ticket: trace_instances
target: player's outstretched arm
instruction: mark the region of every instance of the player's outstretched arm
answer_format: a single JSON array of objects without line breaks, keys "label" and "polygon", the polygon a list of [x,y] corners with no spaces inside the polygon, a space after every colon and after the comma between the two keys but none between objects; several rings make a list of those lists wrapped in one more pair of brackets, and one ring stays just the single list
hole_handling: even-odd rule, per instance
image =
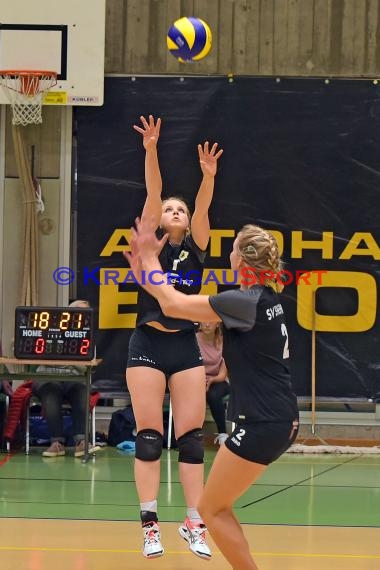
[{"label": "player's outstretched arm", "polygon": [[160,135],[161,120],[159,117],[156,122],[153,116],[150,114],[147,121],[142,115],[140,118],[142,126],[134,125],[133,128],[143,136],[143,145],[146,151],[145,160],[145,179],[147,195],[142,215],[154,219],[155,228],[158,227],[161,217],[161,203],[162,181],[158,158],[157,147],[158,140]]},{"label": "player's outstretched arm", "polygon": [[213,197],[215,178],[217,171],[217,166],[218,160],[224,151],[218,148],[218,143],[214,143],[211,148],[207,140],[202,147],[199,143],[198,148],[199,161],[203,176],[196,198],[194,212],[191,223],[191,230],[192,236],[195,242],[201,250],[205,250],[209,241],[210,227],[208,211]]}]

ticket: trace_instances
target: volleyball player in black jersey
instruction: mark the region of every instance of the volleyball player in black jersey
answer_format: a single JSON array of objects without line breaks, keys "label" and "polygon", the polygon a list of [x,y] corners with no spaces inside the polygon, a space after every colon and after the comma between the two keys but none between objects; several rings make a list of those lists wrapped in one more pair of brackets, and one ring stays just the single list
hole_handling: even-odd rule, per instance
[{"label": "volleyball player in black jersey", "polygon": [[[163,314],[159,304],[149,293],[139,288],[137,324],[130,341],[126,376],[137,426],[135,461],[135,479],[140,502],[141,518],[144,534],[143,554],[150,558],[161,556],[163,552],[157,514],[157,502],[160,478],[160,459],[163,443],[163,422],[162,405],[167,383],[170,391],[175,431],[179,453],[179,473],[187,507],[187,515],[184,523],[179,529],[181,536],[187,540],[192,553],[207,559],[211,557],[211,553],[205,539],[206,528],[196,508],[203,489],[204,479],[202,427],[205,415],[205,374],[192,320],[168,317]],[[188,207],[181,199],[171,198],[161,201],[162,183],[157,152],[161,121],[149,116],[148,120],[140,116],[142,126],[133,126],[142,135],[145,152],[145,173],[147,193],[143,214],[153,220],[154,228],[168,233],[169,238],[159,255],[162,268],[171,272],[171,281],[175,288],[186,294],[196,294],[200,291],[204,260],[210,232],[208,210],[212,199],[218,160],[222,153],[215,144],[210,148],[208,142],[198,146],[200,166],[203,176],[195,201],[194,215],[190,218]],[[187,277],[181,281],[181,275]]]},{"label": "volleyball player in black jersey", "polygon": [[[173,318],[181,317],[202,322],[223,322],[223,352],[231,385],[228,418],[236,423],[236,428],[219,450],[211,468],[198,508],[213,539],[234,570],[257,570],[241,526],[233,513],[233,504],[265,470],[266,466],[278,458],[293,443],[298,431],[298,413],[296,396],[293,392],[290,379],[288,334],[279,292],[282,288],[278,278],[281,262],[276,241],[271,234],[258,226],[247,225],[237,234],[230,257],[231,268],[244,274],[240,289],[229,290],[213,296],[197,295],[185,296],[164,282],[159,285],[147,284],[147,289],[159,302],[164,314]],[[136,276],[143,270],[148,273],[160,269],[158,254],[167,237],[158,240],[150,228],[149,220],[137,221],[132,244],[132,254],[127,256]],[[263,284],[256,284],[260,277]]]}]

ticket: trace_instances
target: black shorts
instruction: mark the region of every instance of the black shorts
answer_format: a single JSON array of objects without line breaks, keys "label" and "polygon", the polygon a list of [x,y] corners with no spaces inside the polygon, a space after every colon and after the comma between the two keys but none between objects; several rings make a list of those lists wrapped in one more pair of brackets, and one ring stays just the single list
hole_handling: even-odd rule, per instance
[{"label": "black shorts", "polygon": [[166,332],[158,330],[148,325],[143,325],[135,329],[130,339],[127,365],[127,369],[133,367],[150,367],[161,371],[168,377],[179,372],[196,367],[203,366],[203,359],[197,341],[195,331],[187,329],[176,332]]},{"label": "black shorts", "polygon": [[265,465],[268,465],[280,457],[290,446],[295,440],[298,433],[299,425],[298,419],[292,421],[270,422],[244,423],[239,423],[225,442],[226,447],[232,452],[240,457],[249,461]]}]

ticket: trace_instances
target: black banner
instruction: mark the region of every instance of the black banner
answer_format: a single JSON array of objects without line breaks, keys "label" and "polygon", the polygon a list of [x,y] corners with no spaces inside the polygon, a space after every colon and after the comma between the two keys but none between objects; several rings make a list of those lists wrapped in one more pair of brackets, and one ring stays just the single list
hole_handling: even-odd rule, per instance
[{"label": "black banner", "polygon": [[141,138],[131,126],[139,123],[139,115],[162,117],[159,153],[165,196],[182,195],[192,206],[201,178],[197,152],[197,143],[217,141],[224,150],[219,166],[213,203],[210,212],[212,231],[207,267],[208,284],[202,291],[209,293],[223,290],[221,270],[229,268],[229,255],[236,232],[246,223],[256,223],[274,231],[283,252],[289,283],[283,292],[289,332],[294,385],[299,396],[311,394],[311,362],[312,292],[316,300],[316,364],[317,396],[344,398],[380,396],[380,338],[377,302],[379,285],[380,101],[378,86],[370,81],[204,77],[114,77],[106,79],[105,105],[101,108],[76,108],[78,157],[78,245],[77,291],[80,297],[88,299],[99,311],[98,354],[105,359],[96,377],[124,382],[129,335],[134,325],[136,287],[128,277],[128,269],[121,252],[128,247],[129,230],[145,201],[144,168],[144,151]]}]

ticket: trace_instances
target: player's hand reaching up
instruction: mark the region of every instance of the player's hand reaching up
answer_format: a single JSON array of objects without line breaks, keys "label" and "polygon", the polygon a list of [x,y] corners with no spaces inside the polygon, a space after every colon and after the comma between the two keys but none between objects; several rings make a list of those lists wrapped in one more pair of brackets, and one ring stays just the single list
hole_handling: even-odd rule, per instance
[{"label": "player's hand reaching up", "polygon": [[144,260],[152,257],[158,260],[158,257],[162,249],[168,238],[168,234],[166,234],[159,240],[156,236],[154,222],[146,217],[141,218],[137,218],[135,222],[135,228],[132,229],[131,252],[123,252],[124,256],[128,261],[137,281],[141,284],[142,282],[142,270],[144,266]]},{"label": "player's hand reaching up", "polygon": [[132,246],[142,259],[149,257],[158,257],[164,245],[168,239],[169,235],[167,232],[161,239],[157,238],[155,231],[155,226],[153,218],[149,218],[148,216],[142,216],[141,219],[136,217],[135,226],[132,230]]},{"label": "player's hand reaching up", "polygon": [[203,144],[203,148],[201,144],[198,145],[198,150],[200,165],[202,172],[204,176],[215,176],[217,171],[217,162],[223,152],[223,149],[219,149],[217,152],[218,143],[214,143],[211,148],[211,151],[209,148],[209,142],[207,141]]},{"label": "player's hand reaching up", "polygon": [[154,116],[149,115],[148,122],[144,116],[140,116],[142,127],[133,124],[133,128],[143,136],[143,145],[146,150],[154,146],[156,146],[160,135],[161,120],[159,117],[155,123]]}]

